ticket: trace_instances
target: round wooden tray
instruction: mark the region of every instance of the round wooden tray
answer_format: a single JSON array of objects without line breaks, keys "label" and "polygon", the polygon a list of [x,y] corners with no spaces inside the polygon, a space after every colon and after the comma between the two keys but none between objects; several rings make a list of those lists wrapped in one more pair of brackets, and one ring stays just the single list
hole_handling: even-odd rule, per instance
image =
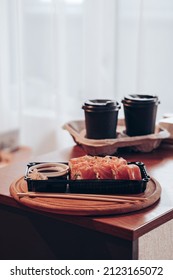
[{"label": "round wooden tray", "polygon": [[[54,213],[58,214],[73,215],[87,216],[98,215],[108,215],[117,214],[128,213],[142,209],[152,205],[160,198],[161,192],[161,187],[159,183],[153,178],[151,178],[147,185],[145,192],[140,194],[134,195],[130,195],[130,197],[137,198],[147,198],[143,201],[139,200],[134,200],[134,202],[124,201],[126,202],[101,201],[82,199],[76,199],[49,197],[28,197],[30,196],[19,197],[17,193],[24,193],[28,192],[27,184],[23,177],[13,181],[10,187],[10,193],[13,198],[18,202],[28,207],[41,211]],[[125,194],[124,197],[128,197]],[[105,195],[104,197],[109,197]]]}]

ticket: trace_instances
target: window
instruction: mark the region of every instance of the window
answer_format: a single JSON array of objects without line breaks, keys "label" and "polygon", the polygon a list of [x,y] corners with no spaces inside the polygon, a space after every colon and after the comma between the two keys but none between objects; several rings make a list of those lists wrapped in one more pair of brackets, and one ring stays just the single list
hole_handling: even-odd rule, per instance
[{"label": "window", "polygon": [[[172,112],[173,88],[172,74],[173,70],[173,40],[172,36],[173,24],[173,1],[169,0],[48,0],[0,0],[0,63],[0,132],[18,127],[20,131],[20,140],[22,144],[31,146],[35,154],[47,152],[54,150],[65,133],[62,129],[62,125],[67,121],[84,118],[81,107],[84,101],[89,98],[113,98],[120,102],[124,95],[131,93],[157,94],[161,102],[158,111],[158,119],[166,112]],[[122,107],[118,116],[123,117]]]}]

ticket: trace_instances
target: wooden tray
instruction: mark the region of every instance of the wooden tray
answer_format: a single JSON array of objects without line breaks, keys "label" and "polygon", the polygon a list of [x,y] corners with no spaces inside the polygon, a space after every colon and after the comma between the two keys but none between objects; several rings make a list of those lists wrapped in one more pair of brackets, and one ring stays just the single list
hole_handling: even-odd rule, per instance
[{"label": "wooden tray", "polygon": [[[98,215],[107,215],[127,213],[139,210],[147,207],[153,204],[160,198],[161,192],[161,187],[159,183],[153,178],[151,178],[147,185],[145,192],[141,194],[135,195],[130,195],[137,198],[140,197],[146,198],[145,201],[135,201],[134,203],[126,202],[115,202],[95,201],[76,199],[59,198],[37,197],[31,197],[27,196],[20,198],[17,193],[25,193],[28,191],[26,182],[23,177],[13,181],[10,187],[10,193],[13,198],[20,203],[28,207],[36,209],[40,211],[49,212],[58,214],[73,215],[87,216]],[[105,195],[104,197],[109,197]]]}]

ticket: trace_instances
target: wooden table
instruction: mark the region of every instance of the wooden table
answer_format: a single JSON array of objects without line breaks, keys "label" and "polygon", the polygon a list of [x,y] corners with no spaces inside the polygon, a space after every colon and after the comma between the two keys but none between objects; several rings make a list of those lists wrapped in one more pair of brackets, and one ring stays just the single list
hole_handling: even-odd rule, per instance
[{"label": "wooden table", "polygon": [[[130,161],[143,161],[147,168],[149,174],[153,177],[161,184],[162,190],[161,199],[154,205],[142,210],[132,213],[119,215],[86,217],[76,216],[67,216],[40,212],[17,203],[9,194],[9,187],[12,181],[24,174],[26,165],[28,159],[10,165],[0,169],[0,238],[1,242],[0,259],[59,259],[63,260],[74,259],[121,259],[173,259],[173,152],[173,146],[162,144],[159,148],[151,153],[132,153],[123,151],[117,155],[122,156]],[[43,155],[33,160],[42,161],[66,161],[73,157],[84,155],[85,153],[80,147],[71,145],[71,146],[53,152],[49,154]]]}]

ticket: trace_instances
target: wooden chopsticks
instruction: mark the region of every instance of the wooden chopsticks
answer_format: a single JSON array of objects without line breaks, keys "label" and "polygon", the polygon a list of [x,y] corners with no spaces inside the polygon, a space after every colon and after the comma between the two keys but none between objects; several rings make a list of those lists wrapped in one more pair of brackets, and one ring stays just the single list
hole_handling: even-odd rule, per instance
[{"label": "wooden chopsticks", "polygon": [[146,198],[137,197],[129,196],[111,195],[86,194],[82,194],[62,193],[63,194],[57,193],[49,193],[31,192],[27,192],[23,193],[17,193],[18,197],[20,198],[28,196],[29,197],[34,197],[53,198],[72,199],[85,200],[100,201],[109,202],[128,203],[135,203],[141,201],[145,201],[148,199]]}]

